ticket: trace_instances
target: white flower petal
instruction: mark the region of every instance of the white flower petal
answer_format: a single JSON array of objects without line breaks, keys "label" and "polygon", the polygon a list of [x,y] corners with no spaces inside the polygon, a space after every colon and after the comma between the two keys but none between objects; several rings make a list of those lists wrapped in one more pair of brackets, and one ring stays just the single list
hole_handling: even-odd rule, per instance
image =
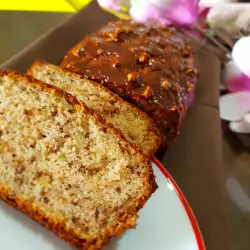
[{"label": "white flower petal", "polygon": [[232,51],[232,56],[233,60],[239,69],[246,75],[250,77],[250,60],[249,62],[250,56],[250,36],[246,36],[248,37],[243,37],[236,42]]},{"label": "white flower petal", "polygon": [[200,4],[204,6],[210,7],[216,5],[216,4],[227,3],[235,2],[237,0],[200,0]]},{"label": "white flower petal", "polygon": [[250,124],[250,113],[248,113],[248,114],[244,116],[244,120],[248,123]]},{"label": "white flower petal", "polygon": [[236,93],[228,94],[220,97],[219,106],[220,104],[220,118],[228,121],[238,121],[242,119],[249,111],[250,113],[250,92],[238,92]]},{"label": "white flower petal", "polygon": [[239,30],[238,29],[238,28],[233,25],[232,25],[236,20],[238,18],[239,12],[237,7],[236,9],[236,4],[224,3],[220,3],[218,4],[214,4],[210,10],[207,16],[207,20],[206,20],[212,30],[215,29],[221,29],[225,31],[230,35],[237,34]]},{"label": "white flower petal", "polygon": [[166,8],[166,6],[172,3],[174,1],[172,0],[151,0],[151,3],[157,5],[155,6]]},{"label": "white flower petal", "polygon": [[238,133],[250,133],[250,114],[247,114],[242,120],[234,122],[230,122],[229,126],[232,131]]},{"label": "white flower petal", "polygon": [[150,3],[143,0],[138,0],[134,2],[133,2],[129,12],[131,17],[137,22],[143,22],[143,23],[148,21],[149,19],[154,18],[153,13],[154,13],[153,6],[152,8],[148,8],[150,7]]},{"label": "white flower petal", "polygon": [[242,73],[235,63],[236,62],[230,61],[227,64],[226,62],[225,69],[225,80],[227,81],[231,79],[229,78],[240,76]]}]

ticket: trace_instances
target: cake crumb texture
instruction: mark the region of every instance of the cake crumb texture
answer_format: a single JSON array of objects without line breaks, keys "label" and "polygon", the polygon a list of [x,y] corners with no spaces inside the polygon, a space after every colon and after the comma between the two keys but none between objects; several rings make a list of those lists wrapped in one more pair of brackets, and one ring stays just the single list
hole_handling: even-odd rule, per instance
[{"label": "cake crumb texture", "polygon": [[23,212],[58,236],[80,249],[87,249],[92,250],[99,249],[112,237],[121,234],[125,228],[131,228],[135,226],[138,211],[156,189],[155,179],[151,165],[147,158],[131,144],[116,130],[109,125],[96,113],[88,109],[83,103],[78,101],[71,95],[55,87],[36,80],[31,77],[22,75],[11,71],[0,71],[0,198]]},{"label": "cake crumb texture", "polygon": [[98,112],[105,119],[115,127],[121,130],[121,131],[129,141],[140,147],[145,155],[149,157],[153,156],[159,147],[161,141],[161,137],[158,129],[154,122],[144,113],[104,87],[94,82],[79,75],[61,69],[57,66],[40,61],[36,61],[27,72],[37,79],[55,86],[75,96],[78,100],[82,101],[90,108]]}]

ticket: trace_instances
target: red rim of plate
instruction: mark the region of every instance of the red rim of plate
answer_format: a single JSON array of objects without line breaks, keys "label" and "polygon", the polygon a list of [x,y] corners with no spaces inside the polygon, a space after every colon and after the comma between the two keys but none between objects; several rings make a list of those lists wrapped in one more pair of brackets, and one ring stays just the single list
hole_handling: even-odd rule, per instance
[{"label": "red rim of plate", "polygon": [[205,250],[205,247],[202,235],[199,227],[193,212],[189,204],[184,195],[176,183],[173,178],[159,161],[154,157],[153,156],[152,160],[154,163],[160,170],[166,178],[170,180],[173,185],[178,196],[187,214],[194,232],[199,250]]}]

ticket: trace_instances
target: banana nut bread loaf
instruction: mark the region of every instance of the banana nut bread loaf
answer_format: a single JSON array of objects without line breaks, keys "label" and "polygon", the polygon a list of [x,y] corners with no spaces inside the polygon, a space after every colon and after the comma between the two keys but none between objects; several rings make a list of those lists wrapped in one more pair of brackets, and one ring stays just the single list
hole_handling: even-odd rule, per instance
[{"label": "banana nut bread loaf", "polygon": [[78,74],[75,74],[60,68],[58,66],[49,64],[38,60],[32,65],[27,72],[35,78],[44,82],[55,86],[75,96],[78,100],[82,101],[90,108],[99,112],[101,116],[121,131],[129,141],[135,144],[142,149],[144,154],[149,157],[154,155],[158,148],[161,142],[160,132],[152,120],[144,113],[115,94],[99,84],[85,78]]},{"label": "banana nut bread loaf", "polygon": [[179,132],[180,126],[193,95],[194,88],[198,75],[197,71],[194,67],[194,54],[185,36],[172,27],[149,28],[142,24],[137,24],[130,20],[121,20],[110,23],[97,32],[85,37],[80,43],[70,50],[61,63],[61,67],[83,75],[88,78],[102,84],[145,112],[152,118],[159,128],[163,138],[164,144],[167,145],[174,139]]},{"label": "banana nut bread loaf", "polygon": [[138,211],[144,204],[156,188],[156,184],[151,165],[146,157],[123,138],[121,134],[104,121],[99,114],[89,110],[83,103],[76,100],[73,96],[54,87],[38,81],[30,77],[9,71],[0,71],[0,198],[23,212],[57,235],[80,249],[98,250],[113,236],[119,235],[124,229],[135,226]]}]

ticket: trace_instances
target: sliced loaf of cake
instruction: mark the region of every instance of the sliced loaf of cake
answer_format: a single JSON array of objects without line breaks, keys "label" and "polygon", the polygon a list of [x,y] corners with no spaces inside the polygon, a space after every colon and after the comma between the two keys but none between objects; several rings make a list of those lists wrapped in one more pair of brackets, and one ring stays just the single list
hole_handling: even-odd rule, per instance
[{"label": "sliced loaf of cake", "polygon": [[104,87],[79,75],[61,69],[57,66],[40,61],[36,61],[28,71],[28,73],[37,79],[55,86],[75,96],[78,100],[82,101],[90,108],[100,113],[100,115],[117,128],[119,128],[128,140],[133,143],[142,148],[144,154],[148,156],[154,155],[161,142],[160,134],[155,124],[147,115]]},{"label": "sliced loaf of cake", "polygon": [[124,138],[119,132],[107,123],[96,113],[88,109],[83,103],[78,101],[71,95],[63,91],[34,79],[11,71],[0,71],[0,198],[23,212],[53,232],[59,237],[64,239],[80,249],[100,249],[113,236],[119,235],[124,229],[135,226],[138,211],[144,204],[156,188],[156,184],[151,165],[145,156],[128,142]]}]

